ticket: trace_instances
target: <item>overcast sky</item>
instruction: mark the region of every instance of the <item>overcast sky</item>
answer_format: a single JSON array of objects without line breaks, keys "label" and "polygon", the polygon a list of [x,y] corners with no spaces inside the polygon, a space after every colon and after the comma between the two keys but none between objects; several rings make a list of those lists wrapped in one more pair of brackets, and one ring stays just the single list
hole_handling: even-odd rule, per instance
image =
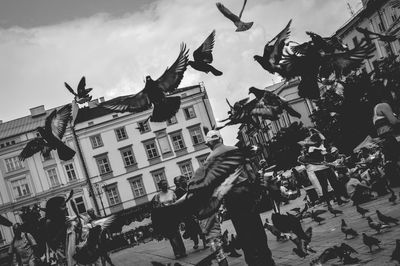
[{"label": "overcast sky", "polygon": [[[278,76],[271,76],[253,60],[253,55],[262,53],[265,43],[275,36],[292,18],[291,39],[298,42],[307,40],[305,30],[313,31],[324,36],[329,36],[333,33],[350,18],[349,3],[356,12],[361,6],[360,0],[249,0],[242,16],[244,22],[254,21],[253,27],[249,31],[237,33],[233,24],[220,13],[213,0],[17,0],[0,0],[0,120],[7,121],[29,114],[29,108],[44,104],[47,109],[70,102],[73,99],[62,83],[66,82],[75,87],[82,76],[86,76],[87,85],[94,88],[93,93],[95,98],[103,96],[107,99],[118,96],[137,92],[143,88],[145,75],[150,75],[155,79],[161,75],[167,66],[171,65],[178,55],[180,42],[186,42],[192,53],[215,28],[216,31],[213,65],[225,73],[219,77],[198,72],[188,67],[180,87],[204,82],[209,95],[216,119],[226,118],[228,107],[225,103],[225,96],[232,102],[246,97],[248,88],[252,86],[262,88],[280,80]],[[243,0],[220,0],[224,5],[235,13],[239,13]],[[222,130],[226,144],[235,144],[236,127]]]}]

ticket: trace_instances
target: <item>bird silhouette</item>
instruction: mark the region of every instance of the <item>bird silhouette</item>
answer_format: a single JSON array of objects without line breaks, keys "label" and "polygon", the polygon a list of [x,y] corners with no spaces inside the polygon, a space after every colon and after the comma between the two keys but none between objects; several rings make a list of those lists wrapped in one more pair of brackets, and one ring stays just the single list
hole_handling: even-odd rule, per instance
[{"label": "bird silhouette", "polygon": [[64,161],[72,159],[76,152],[70,148],[62,142],[62,138],[66,130],[68,123],[71,118],[71,105],[66,105],[58,110],[54,109],[46,118],[44,127],[38,127],[37,130],[41,136],[33,139],[27,143],[27,144],[19,155],[19,159],[23,161],[24,160],[34,155],[35,153],[40,152],[45,157],[49,156],[51,150],[57,150],[58,155],[60,159]]},{"label": "bird silhouette", "polygon": [[223,122],[228,121],[227,123],[222,126],[217,127],[216,129],[219,130],[227,126],[238,124],[245,124],[249,126],[251,125],[255,128],[259,128],[259,125],[256,120],[252,115],[251,113],[258,101],[255,99],[249,101],[249,98],[245,98],[234,103],[233,107],[227,99],[225,100],[230,108],[228,112],[228,118],[219,121],[219,122]]},{"label": "bird silhouette", "polygon": [[337,215],[338,214],[343,214],[343,211],[334,209],[332,207],[328,207],[329,212],[333,214],[335,218]]},{"label": "bird silhouette", "polygon": [[355,230],[348,226],[347,225],[344,219],[342,219],[341,226],[341,230],[345,235],[346,240],[347,238],[347,236],[350,235],[354,237],[356,237],[358,234]]},{"label": "bird silhouette", "polygon": [[388,224],[389,225],[393,223],[393,224],[398,225],[399,220],[395,218],[388,216],[384,215],[378,210],[376,210],[376,213],[379,220],[385,224]]},{"label": "bird silhouette", "polygon": [[367,217],[367,219],[369,227],[375,230],[376,230],[377,233],[380,233],[381,229],[383,229],[389,227],[387,224],[381,224],[383,223],[373,221],[371,217]]},{"label": "bird silhouette", "polygon": [[360,259],[355,257],[351,257],[350,255],[345,253],[343,259],[343,263],[344,265],[353,264],[360,262]]},{"label": "bird silhouette", "polygon": [[393,42],[397,40],[397,37],[392,35],[385,35],[373,32],[368,30],[369,29],[358,27],[356,27],[356,30],[361,33],[364,34],[365,38],[372,40],[379,39],[380,41],[387,42]]},{"label": "bird silhouette", "polygon": [[193,57],[194,61],[189,60],[188,63],[192,68],[202,72],[208,73],[211,72],[214,76],[219,76],[223,74],[222,72],[216,69],[211,65],[209,65],[213,62],[213,58],[212,51],[214,46],[215,38],[215,30],[212,31],[212,32],[202,44],[202,45],[195,50],[193,54]]},{"label": "bird silhouette", "polygon": [[364,216],[365,218],[365,214],[369,212],[369,210],[361,207],[358,205],[356,205],[356,208],[357,212],[361,214],[363,218]]},{"label": "bird silhouette", "polygon": [[184,75],[188,64],[188,51],[185,44],[181,44],[180,52],[176,60],[171,67],[167,68],[163,74],[156,80],[154,80],[149,76],[147,76],[145,86],[142,91],[136,94],[128,96],[122,96],[103,103],[100,106],[111,110],[115,112],[136,112],[145,110],[149,108],[150,103],[154,106],[150,121],[153,122],[162,122],[168,120],[179,110],[181,102],[180,96],[168,96],[169,93],[173,93],[179,85]]},{"label": "bird silhouette", "polygon": [[262,90],[254,87],[249,87],[249,94],[254,94],[258,102],[251,112],[254,115],[258,115],[264,118],[271,120],[275,120],[279,119],[279,115],[282,114],[283,110],[287,111],[287,113],[294,117],[299,118],[301,117],[301,114],[294,110],[290,105],[287,100],[281,97],[270,91],[266,90]]},{"label": "bird silhouette", "polygon": [[397,196],[396,196],[394,191],[392,189],[391,194],[391,195],[388,200],[390,201],[388,202],[392,202],[390,203],[396,204],[396,202]]},{"label": "bird silhouette", "polygon": [[326,210],[321,210],[313,211],[312,209],[311,214],[311,218],[320,225],[323,220],[324,222],[325,218],[321,217],[319,217],[319,215],[326,212]]},{"label": "bird silhouette", "polygon": [[0,215],[0,225],[6,226],[9,227],[13,225],[12,222],[11,222],[6,218],[4,216]]},{"label": "bird silhouette", "polygon": [[340,247],[343,251],[349,254],[355,253],[359,254],[358,253],[354,248],[349,245],[345,243],[342,243]]},{"label": "bird silhouette", "polygon": [[80,81],[77,88],[77,91],[75,92],[68,83],[65,82],[64,84],[67,89],[75,96],[74,98],[77,103],[81,104],[91,101],[92,97],[92,96],[89,95],[90,91],[92,91],[92,88],[90,88],[86,89],[86,81],[84,76],[83,76]]},{"label": "bird silhouette", "polygon": [[372,246],[377,246],[380,250],[381,248],[379,244],[382,242],[376,238],[375,238],[371,236],[369,236],[364,233],[362,233],[363,239],[363,243],[367,246],[369,247],[371,254],[372,252]]},{"label": "bird silhouette", "polygon": [[216,3],[217,7],[219,10],[224,16],[232,21],[236,27],[236,32],[246,31],[247,30],[251,28],[253,24],[253,22],[245,22],[241,21],[241,17],[245,7],[247,0],[244,0],[244,3],[241,11],[239,15],[240,16],[238,16],[234,14],[222,4],[218,2]]},{"label": "bird silhouette", "polygon": [[[292,20],[290,20],[285,28],[276,36],[264,46],[264,51],[262,56],[256,55],[254,56],[254,60],[258,62],[264,69],[273,74],[277,72],[278,74],[281,70],[279,63],[282,58],[283,50],[285,42],[289,36],[290,32],[290,27]],[[275,39],[275,42],[272,46],[271,44]]]},{"label": "bird silhouette", "polygon": [[264,228],[268,229],[268,231],[269,231],[275,236],[277,241],[278,241],[284,238],[282,235],[282,234],[273,224],[269,222],[268,218],[265,219]]},{"label": "bird silhouette", "polygon": [[396,242],[396,246],[392,253],[391,258],[391,260],[395,260],[399,262],[400,262],[400,239],[397,239]]},{"label": "bird silhouette", "polygon": [[365,58],[371,58],[375,46],[363,39],[360,43],[351,50],[330,52],[325,52],[323,47],[318,41],[313,41],[309,44],[307,49],[304,49],[304,54],[291,53],[283,55],[280,65],[282,69],[279,74],[286,79],[291,79],[295,77],[300,77],[301,79],[298,88],[298,93],[300,97],[313,99],[317,99],[320,97],[320,93],[318,83],[318,77],[328,78],[333,72],[337,78],[347,74],[352,70],[359,66]]}]

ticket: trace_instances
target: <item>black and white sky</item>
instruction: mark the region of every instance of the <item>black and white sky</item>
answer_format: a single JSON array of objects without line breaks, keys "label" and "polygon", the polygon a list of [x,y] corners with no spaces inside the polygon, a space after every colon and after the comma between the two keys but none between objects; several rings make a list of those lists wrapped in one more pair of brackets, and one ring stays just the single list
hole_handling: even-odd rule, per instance
[{"label": "black and white sky", "polygon": [[[355,11],[361,8],[360,0],[249,0],[242,16],[243,21],[254,21],[253,27],[248,31],[238,33],[234,31],[234,24],[221,15],[213,0],[0,0],[0,120],[6,121],[30,114],[29,108],[44,104],[47,109],[70,102],[73,99],[62,83],[67,82],[75,88],[82,75],[86,76],[88,88],[92,86],[94,98],[103,96],[107,99],[136,92],[143,88],[146,74],[158,79],[167,66],[171,65],[178,55],[180,43],[185,41],[192,53],[215,28],[216,31],[213,65],[225,73],[222,77],[217,77],[198,72],[189,67],[180,86],[193,85],[203,81],[208,92],[216,119],[226,118],[228,107],[225,103],[225,97],[232,102],[247,97],[248,88],[252,86],[263,88],[275,82],[281,81],[279,77],[270,75],[253,60],[253,55],[262,54],[265,43],[275,36],[289,21],[293,19],[290,39],[299,42],[307,40],[305,30],[312,31],[324,36],[330,36],[351,17],[347,2]],[[234,13],[239,13],[244,0],[219,0]],[[221,130],[227,144],[234,144],[237,131],[235,127]]]}]

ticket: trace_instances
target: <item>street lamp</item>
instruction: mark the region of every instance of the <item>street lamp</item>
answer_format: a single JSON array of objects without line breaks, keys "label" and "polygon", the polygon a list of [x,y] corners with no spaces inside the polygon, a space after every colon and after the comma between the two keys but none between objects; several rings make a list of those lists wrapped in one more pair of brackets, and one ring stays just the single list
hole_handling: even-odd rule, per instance
[{"label": "street lamp", "polygon": [[100,181],[94,184],[94,185],[97,196],[100,200],[100,201],[104,215],[105,217],[106,215],[106,214],[104,206],[102,199],[102,195],[105,191],[106,183],[102,181]]}]

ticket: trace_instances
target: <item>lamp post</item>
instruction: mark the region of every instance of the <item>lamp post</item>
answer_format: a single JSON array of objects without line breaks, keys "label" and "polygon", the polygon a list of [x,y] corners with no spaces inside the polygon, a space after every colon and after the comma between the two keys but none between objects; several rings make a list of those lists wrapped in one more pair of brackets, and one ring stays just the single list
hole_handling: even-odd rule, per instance
[{"label": "lamp post", "polygon": [[105,182],[101,181],[100,181],[96,183],[95,182],[94,186],[97,193],[97,195],[100,200],[100,201],[104,215],[105,217],[106,215],[106,214],[102,198],[102,194],[104,193],[105,189],[104,189],[107,184]]}]

